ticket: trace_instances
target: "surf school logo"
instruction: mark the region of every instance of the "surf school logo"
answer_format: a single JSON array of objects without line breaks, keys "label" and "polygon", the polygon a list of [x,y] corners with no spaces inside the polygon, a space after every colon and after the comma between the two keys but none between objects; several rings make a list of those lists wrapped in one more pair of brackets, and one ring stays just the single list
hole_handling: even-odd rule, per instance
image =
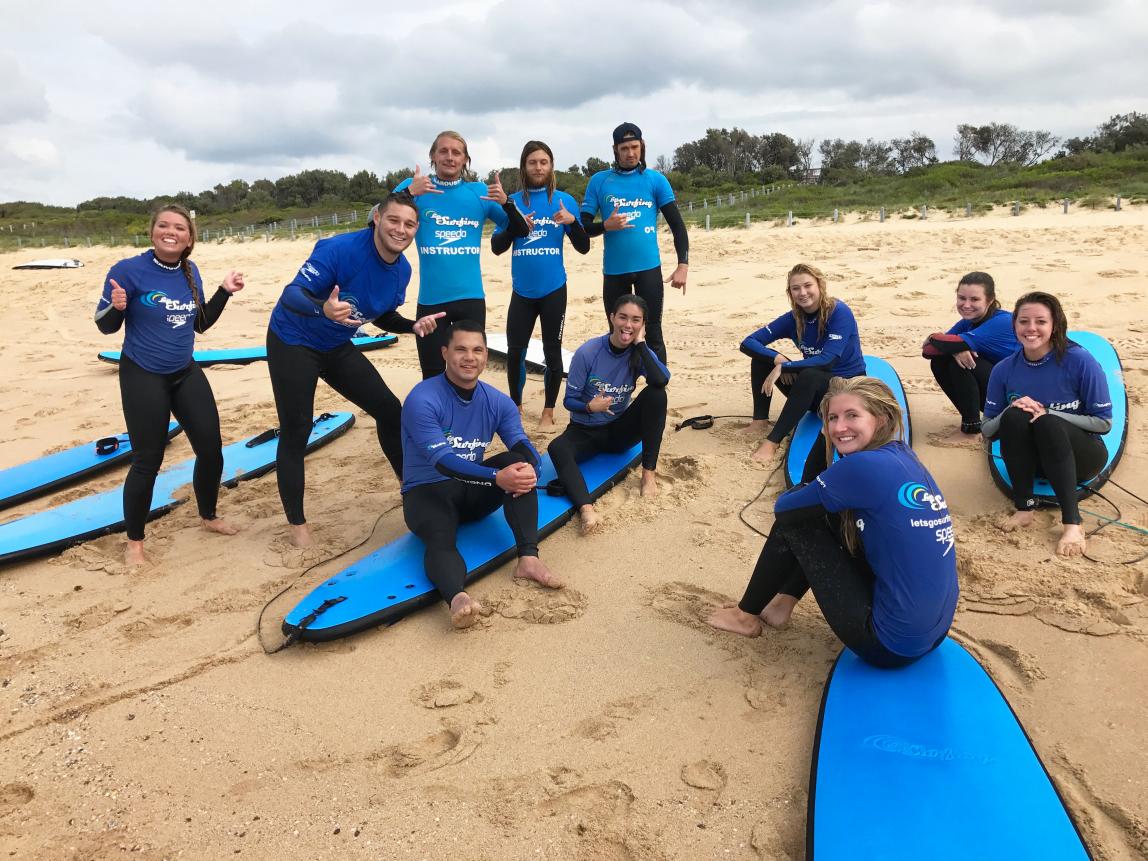
[{"label": "surf school logo", "polygon": [[625,385],[618,386],[610,383],[595,374],[588,377],[588,382],[590,386],[597,390],[598,395],[610,396],[614,404],[619,404],[623,403],[628,395],[634,389],[633,385]]},{"label": "surf school logo", "polygon": [[[485,450],[487,443],[480,439],[465,440],[455,435],[451,428],[443,428],[443,433],[446,441],[460,458],[474,462],[480,459]],[[441,443],[432,447],[437,448]]]},{"label": "surf school logo", "polygon": [[995,758],[986,754],[967,751],[955,750],[949,747],[935,747],[922,743],[910,741],[893,735],[878,734],[866,737],[863,743],[865,747],[884,753],[894,754],[912,758],[947,762],[956,761],[967,761],[989,766]]},{"label": "surf school logo", "polygon": [[902,506],[911,510],[923,510],[927,508],[941,516],[930,518],[910,518],[909,523],[913,527],[930,529],[934,531],[936,542],[945,545],[944,555],[948,554],[955,546],[955,539],[951,516],[947,510],[947,504],[942,495],[932,493],[922,484],[915,482],[907,482],[898,489],[897,496],[898,501]]},{"label": "surf school logo", "polygon": [[934,495],[922,484],[914,482],[907,482],[898,489],[898,500],[902,506],[912,509],[921,510],[927,507],[934,511],[938,511],[948,508],[942,496],[938,494]]},{"label": "surf school logo", "polygon": [[349,319],[360,324],[367,322],[362,315],[357,303],[357,299],[352,295],[344,294],[340,294],[339,300],[346,302],[352,306],[352,311]]},{"label": "surf school logo", "polygon": [[145,306],[153,308],[162,308],[170,312],[186,312],[184,313],[170,313],[166,315],[166,322],[172,324],[173,328],[178,328],[186,324],[191,317],[191,313],[195,307],[194,301],[181,302],[170,297],[162,291],[150,291],[140,297],[140,302]]}]

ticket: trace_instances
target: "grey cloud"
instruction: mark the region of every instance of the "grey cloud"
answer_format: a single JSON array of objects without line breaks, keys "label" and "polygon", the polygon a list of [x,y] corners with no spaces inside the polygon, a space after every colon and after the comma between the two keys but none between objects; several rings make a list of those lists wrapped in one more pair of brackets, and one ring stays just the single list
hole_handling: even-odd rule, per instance
[{"label": "grey cloud", "polygon": [[39,120],[45,118],[49,112],[44,83],[27,78],[14,58],[5,54],[0,55],[0,124],[9,124],[29,120]]}]

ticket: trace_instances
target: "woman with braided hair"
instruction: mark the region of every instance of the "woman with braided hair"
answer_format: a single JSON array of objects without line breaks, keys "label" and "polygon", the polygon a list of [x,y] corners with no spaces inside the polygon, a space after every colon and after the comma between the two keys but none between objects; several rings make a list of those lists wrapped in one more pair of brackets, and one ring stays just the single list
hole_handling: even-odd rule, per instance
[{"label": "woman with braided hair", "polygon": [[169,420],[173,414],[185,431],[196,456],[193,487],[204,529],[221,534],[234,534],[238,529],[215,514],[223,463],[219,418],[213,394],[206,376],[193,359],[195,334],[205,332],[220,316],[230,296],[245,286],[241,272],[230,271],[209,301],[205,299],[199,270],[189,258],[196,242],[196,227],[187,208],[170,203],[155,211],[148,231],[153,249],[118,262],[109,271],[95,315],[96,326],[106,335],[125,328],[119,377],[122,403],[132,450],[131,466],[124,487],[124,511],[128,541],[124,560],[129,566],[146,563],[143,546],[145,522],[150,510],[155,479],[163,459]]}]

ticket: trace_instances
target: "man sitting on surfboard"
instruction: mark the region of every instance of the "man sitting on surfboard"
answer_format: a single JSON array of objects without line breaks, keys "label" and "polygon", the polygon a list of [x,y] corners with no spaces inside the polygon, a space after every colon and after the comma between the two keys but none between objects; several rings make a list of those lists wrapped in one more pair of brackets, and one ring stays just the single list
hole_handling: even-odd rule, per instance
[{"label": "man sitting on surfboard", "polygon": [[[424,567],[428,578],[450,607],[452,623],[461,629],[477,622],[481,606],[464,591],[467,566],[456,546],[458,524],[481,519],[501,507],[514,536],[519,559],[513,577],[532,580],[554,589],[564,585],[538,558],[538,508],[536,490],[540,457],[525,434],[517,408],[508,396],[478,380],[487,363],[486,338],[480,324],[463,319],[452,324],[442,353],[446,372],[420,382],[409,393],[402,410],[403,478],[402,488],[404,515],[408,527],[425,545]],[[484,454],[496,432],[509,451],[484,460]]]}]

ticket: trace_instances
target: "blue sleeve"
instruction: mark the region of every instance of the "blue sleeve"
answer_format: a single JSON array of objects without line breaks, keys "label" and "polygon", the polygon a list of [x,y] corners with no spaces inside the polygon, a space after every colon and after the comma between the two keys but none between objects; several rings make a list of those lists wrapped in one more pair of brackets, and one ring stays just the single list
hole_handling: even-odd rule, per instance
[{"label": "blue sleeve", "polygon": [[787,371],[808,368],[831,366],[839,359],[851,341],[857,340],[859,336],[855,319],[850,309],[839,301],[827,321],[824,344],[819,355],[793,362],[784,362],[783,369]]},{"label": "blue sleeve", "polygon": [[1084,414],[1110,420],[1112,419],[1112,405],[1110,392],[1104,372],[1099,363],[1087,351],[1081,350],[1080,375],[1079,383],[1081,402],[1081,410]]},{"label": "blue sleeve", "polygon": [[315,246],[310,257],[300,268],[293,280],[285,287],[279,301],[284,307],[296,313],[306,316],[323,316],[322,306],[329,296],[337,281],[337,263],[321,240]]},{"label": "blue sleeve", "polygon": [[566,382],[566,390],[563,405],[569,412],[588,413],[587,403],[581,400],[589,372],[588,362],[586,358],[587,350],[580,347],[575,353],[570,365]]},{"label": "blue sleeve", "polygon": [[582,204],[579,212],[595,215],[601,210],[600,191],[600,187],[602,183],[600,179],[601,174],[595,174],[590,180],[587,186]]},{"label": "blue sleeve", "polygon": [[[494,223],[497,230],[504,230],[508,227],[509,221],[507,214],[503,209],[501,205],[492,200],[481,200],[481,194],[480,199],[483,206],[483,210],[486,218]],[[508,197],[508,202],[512,202]]]},{"label": "blue sleeve", "polygon": [[751,334],[741,342],[741,351],[748,355],[771,359],[778,355],[777,351],[771,349],[767,345],[777,340],[785,338],[795,339],[796,329],[792,314],[784,314],[765,326]]},{"label": "blue sleeve", "polygon": [[442,424],[430,399],[424,397],[408,398],[403,407],[403,425],[416,448],[427,453],[428,462],[441,473],[465,480],[472,479],[484,484],[493,484],[498,470],[462,459],[453,451],[442,430]]},{"label": "blue sleeve", "polygon": [[1008,406],[1006,389],[1007,383],[1007,376],[1011,363],[1008,359],[995,365],[991,371],[986,392],[986,399],[983,411],[984,418],[988,419],[997,416]]},{"label": "blue sleeve", "polygon": [[959,319],[945,334],[956,335],[962,335],[969,330],[969,322],[963,319]]},{"label": "blue sleeve", "polygon": [[676,198],[667,178],[659,172],[654,172],[652,178],[651,176],[656,209],[660,209],[668,203],[675,201]]},{"label": "blue sleeve", "polygon": [[788,510],[819,505],[829,512],[838,512],[844,509],[855,508],[872,501],[873,488],[879,485],[879,477],[873,474],[873,462],[866,452],[860,452],[837,460],[818,476],[802,488],[787,492],[779,497],[774,510],[780,513]]},{"label": "blue sleeve", "polygon": [[972,350],[978,352],[989,347],[991,342],[1000,339],[1003,333],[1006,337],[1012,333],[1011,317],[996,315],[978,326],[958,333],[963,340],[968,344]]},{"label": "blue sleeve", "polygon": [[821,499],[817,492],[816,481],[786,491],[777,498],[774,509],[776,514],[781,514],[788,511],[816,506],[823,507]]}]

